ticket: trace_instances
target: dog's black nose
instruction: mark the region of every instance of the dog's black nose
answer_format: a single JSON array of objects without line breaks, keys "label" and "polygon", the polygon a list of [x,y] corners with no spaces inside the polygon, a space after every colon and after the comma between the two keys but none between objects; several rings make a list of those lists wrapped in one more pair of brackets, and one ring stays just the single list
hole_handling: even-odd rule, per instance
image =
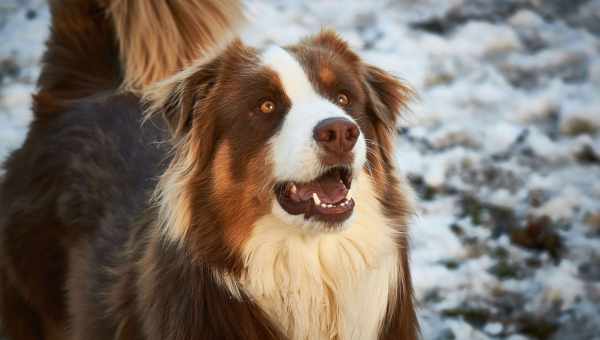
[{"label": "dog's black nose", "polygon": [[360,131],[357,125],[351,121],[345,118],[329,118],[319,122],[314,128],[313,133],[314,138],[320,146],[330,153],[342,154],[350,152],[354,146],[360,134]]}]

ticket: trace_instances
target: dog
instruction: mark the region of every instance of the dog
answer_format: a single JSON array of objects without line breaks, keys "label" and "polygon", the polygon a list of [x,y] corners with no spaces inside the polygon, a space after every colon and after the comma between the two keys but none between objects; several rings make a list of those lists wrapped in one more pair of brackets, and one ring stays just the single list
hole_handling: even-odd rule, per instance
[{"label": "dog", "polygon": [[408,227],[413,211],[412,189],[394,168],[393,149],[396,120],[414,94],[406,84],[384,71],[366,63],[333,31],[324,30],[293,45],[253,49],[234,37],[243,23],[243,8],[238,2],[209,0],[170,1],[154,0],[51,0],[52,29],[33,105],[34,116],[25,143],[5,162],[5,178],[0,189],[0,311],[5,332],[12,340],[41,339],[138,340],[243,339],[417,339],[419,331],[415,310],[409,263]]}]

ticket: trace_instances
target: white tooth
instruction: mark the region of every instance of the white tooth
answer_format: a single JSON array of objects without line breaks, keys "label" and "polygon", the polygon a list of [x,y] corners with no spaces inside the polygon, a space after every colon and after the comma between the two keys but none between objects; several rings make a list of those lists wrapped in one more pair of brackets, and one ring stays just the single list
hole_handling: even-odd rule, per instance
[{"label": "white tooth", "polygon": [[295,194],[297,192],[297,188],[296,188],[295,184],[292,184],[291,188],[291,192]]},{"label": "white tooth", "polygon": [[342,202],[340,205],[343,207],[347,206],[346,205],[346,201]]},{"label": "white tooth", "polygon": [[321,202],[317,194],[315,193],[313,193],[312,197],[314,201],[315,205],[321,205]]},{"label": "white tooth", "polygon": [[320,205],[322,208],[327,208],[327,204],[323,203]]},{"label": "white tooth", "polygon": [[329,204],[328,206],[329,208],[333,208],[335,206],[333,204]]}]

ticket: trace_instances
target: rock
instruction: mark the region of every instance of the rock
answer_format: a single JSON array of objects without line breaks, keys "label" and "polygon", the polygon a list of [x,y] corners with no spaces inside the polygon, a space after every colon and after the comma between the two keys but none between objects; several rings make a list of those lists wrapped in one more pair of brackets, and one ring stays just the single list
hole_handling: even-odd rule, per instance
[{"label": "rock", "polygon": [[583,263],[578,267],[578,272],[581,278],[587,281],[600,282],[600,256],[597,255],[592,257],[590,261]]},{"label": "rock", "polygon": [[32,20],[36,18],[37,17],[37,13],[36,11],[32,9],[28,9],[25,14],[27,19],[30,20]]},{"label": "rock", "polygon": [[582,163],[587,164],[596,164],[600,163],[600,155],[595,151],[591,145],[587,144],[586,144],[578,151],[574,155],[577,160]]},{"label": "rock", "polygon": [[456,259],[446,259],[441,261],[440,262],[440,263],[450,270],[457,270],[461,263]]},{"label": "rock", "polygon": [[2,84],[3,80],[6,78],[17,78],[20,72],[20,68],[16,61],[12,58],[6,58],[8,59],[1,60],[0,63],[0,84]]}]

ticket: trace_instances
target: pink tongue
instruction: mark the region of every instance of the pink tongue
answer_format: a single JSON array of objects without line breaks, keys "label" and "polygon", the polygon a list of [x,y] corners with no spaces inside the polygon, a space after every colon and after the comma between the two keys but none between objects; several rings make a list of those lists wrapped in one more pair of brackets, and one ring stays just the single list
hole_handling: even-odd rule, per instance
[{"label": "pink tongue", "polygon": [[317,193],[321,201],[327,203],[336,203],[344,199],[348,191],[345,186],[340,180],[339,176],[335,175],[327,175],[329,176],[322,177],[315,181],[310,183],[298,185],[298,195],[304,200],[311,199],[313,193]]}]

